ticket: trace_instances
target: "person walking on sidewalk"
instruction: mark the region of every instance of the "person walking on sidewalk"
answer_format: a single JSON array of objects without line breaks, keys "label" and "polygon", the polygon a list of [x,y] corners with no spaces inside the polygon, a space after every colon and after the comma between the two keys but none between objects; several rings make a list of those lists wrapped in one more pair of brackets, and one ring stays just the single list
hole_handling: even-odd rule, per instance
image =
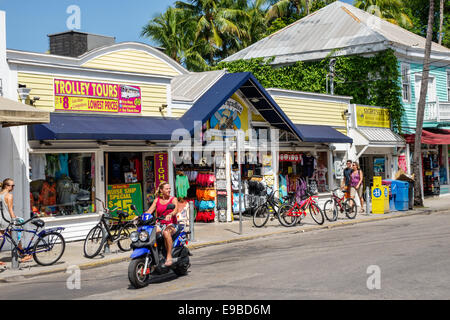
[{"label": "person walking on sidewalk", "polygon": [[354,200],[357,193],[360,200],[361,207],[361,211],[363,214],[364,210],[363,189],[362,183],[363,185],[363,174],[357,162],[353,162],[352,167],[353,170],[351,174],[351,191],[350,195]]},{"label": "person walking on sidewalk", "polygon": [[342,181],[341,189],[346,192],[346,198],[350,197],[351,181],[351,175],[353,171],[352,166],[352,160],[348,159],[346,163],[346,167],[344,170],[344,178]]},{"label": "person walking on sidewalk", "polygon": [[[8,226],[8,222],[2,217],[5,215],[5,210],[9,214],[10,219],[18,219],[14,212],[13,207],[13,197],[12,193],[15,185],[13,179],[7,177],[0,185],[1,190],[0,193],[0,201],[3,206],[3,215],[0,217],[0,234],[3,235],[5,231]],[[32,259],[32,255],[25,255],[19,262],[24,262],[28,261]],[[4,266],[6,264],[0,260],[0,266]],[[19,242],[18,248],[22,250],[22,246]]]}]

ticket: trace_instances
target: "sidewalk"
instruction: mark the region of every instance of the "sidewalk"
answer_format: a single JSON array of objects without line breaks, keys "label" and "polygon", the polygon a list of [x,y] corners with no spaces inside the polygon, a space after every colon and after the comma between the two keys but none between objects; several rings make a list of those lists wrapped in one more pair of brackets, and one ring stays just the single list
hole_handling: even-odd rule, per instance
[{"label": "sidewalk", "polygon": [[[327,221],[322,225],[317,225],[310,217],[304,218],[304,224],[289,228],[281,226],[277,220],[269,221],[265,227],[261,228],[254,228],[251,217],[244,217],[242,224],[242,234],[239,234],[239,221],[235,221],[230,223],[220,223],[212,224],[196,223],[194,231],[195,240],[188,243],[188,247],[195,253],[195,249],[202,247],[239,241],[243,241],[253,239],[280,234],[288,234],[306,232],[314,230],[326,229],[353,224],[380,220],[422,214],[445,211],[450,209],[450,195],[425,199],[425,207],[407,211],[402,211],[392,212],[385,214],[374,214],[366,215],[365,213],[359,214],[355,219],[351,220],[340,214],[337,221],[331,223]],[[56,265],[44,267],[38,265],[33,261],[21,264],[19,270],[12,270],[10,260],[10,251],[0,252],[0,258],[7,263],[7,269],[0,269],[0,282],[12,282],[30,277],[61,272],[66,272],[67,268],[71,266],[78,266],[81,270],[124,261],[128,260],[131,252],[121,252],[115,244],[111,248],[111,253],[100,255],[93,259],[88,259],[83,256],[83,241],[67,242],[64,254],[60,260]]]}]

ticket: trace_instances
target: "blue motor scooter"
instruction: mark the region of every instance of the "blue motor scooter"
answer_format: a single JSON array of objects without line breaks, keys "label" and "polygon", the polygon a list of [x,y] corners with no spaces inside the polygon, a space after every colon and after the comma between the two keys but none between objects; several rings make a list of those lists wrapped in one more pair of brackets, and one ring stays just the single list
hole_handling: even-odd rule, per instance
[{"label": "blue motor scooter", "polygon": [[165,267],[166,250],[163,237],[160,232],[157,236],[156,227],[156,223],[164,218],[156,218],[151,214],[143,213],[138,220],[138,229],[130,234],[131,244],[133,251],[128,269],[128,278],[133,287],[140,288],[147,286],[149,281],[150,275],[157,274],[164,274],[172,270],[178,275],[186,275],[190,265],[189,257],[191,254],[186,246],[187,244],[187,233],[184,229],[184,225],[179,225],[178,230],[172,237],[173,241],[172,256],[173,264],[169,267]]}]

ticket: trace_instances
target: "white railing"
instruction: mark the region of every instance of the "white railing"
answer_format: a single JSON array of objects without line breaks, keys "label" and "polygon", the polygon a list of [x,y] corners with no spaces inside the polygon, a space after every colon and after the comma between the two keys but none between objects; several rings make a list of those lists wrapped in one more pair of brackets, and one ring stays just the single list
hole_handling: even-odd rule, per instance
[{"label": "white railing", "polygon": [[424,121],[437,121],[438,117],[438,103],[436,102],[426,102],[425,106],[424,115]]},{"label": "white railing", "polygon": [[439,108],[440,120],[443,121],[450,121],[450,102],[439,102]]},{"label": "white railing", "polygon": [[424,114],[424,121],[431,122],[450,122],[450,101],[448,102],[441,102],[437,98],[436,101],[428,102],[426,102]]}]

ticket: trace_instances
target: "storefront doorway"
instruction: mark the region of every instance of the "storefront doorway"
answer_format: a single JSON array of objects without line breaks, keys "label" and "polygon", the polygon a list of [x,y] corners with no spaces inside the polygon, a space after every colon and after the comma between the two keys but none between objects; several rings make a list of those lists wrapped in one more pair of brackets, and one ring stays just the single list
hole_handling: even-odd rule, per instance
[{"label": "storefront doorway", "polygon": [[153,201],[155,192],[155,154],[152,152],[105,152],[104,156],[105,170],[106,175],[105,184],[107,205],[109,209],[116,207],[128,213],[133,216],[134,212],[130,208],[131,204],[135,205],[139,214],[148,209]]}]

